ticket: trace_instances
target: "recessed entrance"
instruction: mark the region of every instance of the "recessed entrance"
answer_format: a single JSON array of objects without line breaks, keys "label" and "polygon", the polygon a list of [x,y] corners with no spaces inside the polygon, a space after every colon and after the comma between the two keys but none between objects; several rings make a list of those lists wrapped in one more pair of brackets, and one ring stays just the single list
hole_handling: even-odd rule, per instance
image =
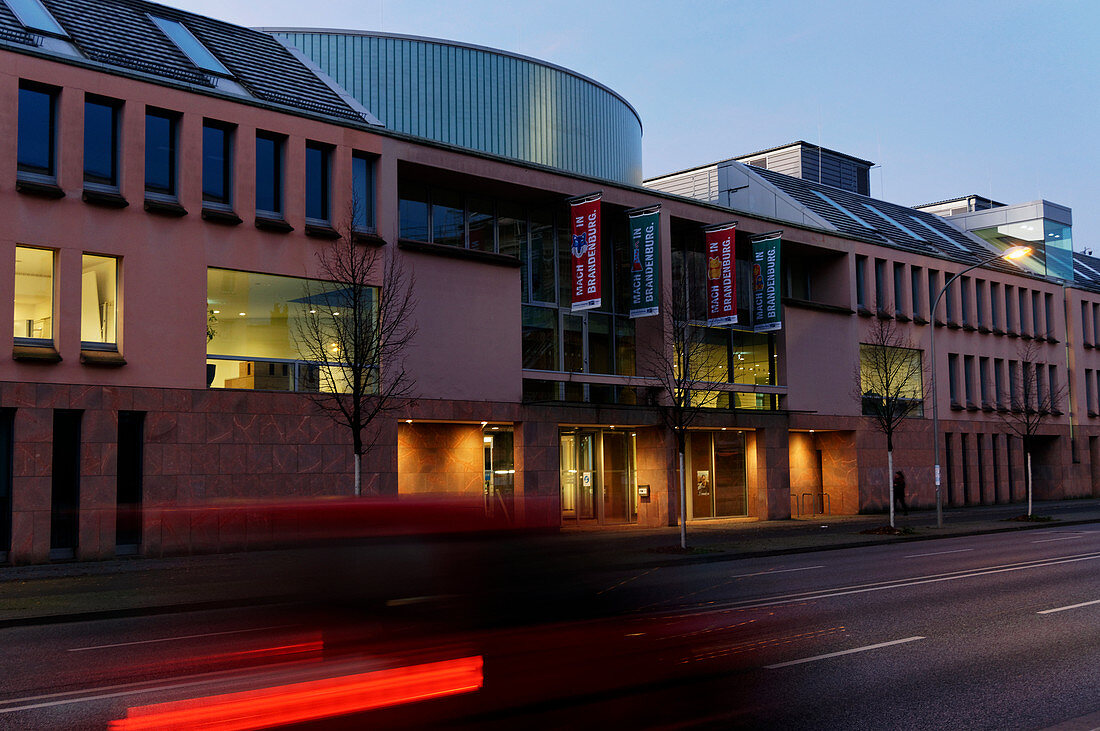
[{"label": "recessed entrance", "polygon": [[633,522],[636,518],[636,503],[635,438],[632,432],[598,429],[571,429],[560,432],[560,475],[562,518],[565,522],[621,523]]},{"label": "recessed entrance", "polygon": [[747,515],[746,482],[746,439],[744,433],[733,431],[716,432],[692,432],[688,434],[687,472],[689,492],[688,500],[690,509],[689,517],[694,519],[739,516]]}]

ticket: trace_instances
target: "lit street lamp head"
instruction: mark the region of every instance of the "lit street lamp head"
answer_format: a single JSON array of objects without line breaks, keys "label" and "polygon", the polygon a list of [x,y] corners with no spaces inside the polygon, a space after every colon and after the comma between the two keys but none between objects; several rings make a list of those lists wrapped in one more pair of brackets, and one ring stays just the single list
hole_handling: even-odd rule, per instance
[{"label": "lit street lamp head", "polygon": [[1017,245],[1008,248],[1001,254],[1001,258],[1008,260],[1016,260],[1028,256],[1032,253],[1032,248],[1027,246]]}]

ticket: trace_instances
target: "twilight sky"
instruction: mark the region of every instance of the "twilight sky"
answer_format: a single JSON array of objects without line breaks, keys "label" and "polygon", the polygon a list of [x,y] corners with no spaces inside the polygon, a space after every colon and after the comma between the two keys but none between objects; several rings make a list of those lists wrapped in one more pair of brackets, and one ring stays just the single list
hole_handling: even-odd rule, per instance
[{"label": "twilight sky", "polygon": [[166,4],[247,26],[298,26],[364,29],[448,39],[511,51],[555,63],[598,80],[624,96],[643,118],[643,174],[650,177],[803,139],[878,163],[871,176],[873,196],[912,206],[976,192],[1010,204],[1043,198],[1073,208],[1075,249],[1100,251],[1100,147],[1094,127],[1100,116],[1100,3],[1093,0],[987,0],[904,2],[897,0],[756,0],[514,1],[484,0],[330,0],[317,4],[300,0],[167,0]]}]

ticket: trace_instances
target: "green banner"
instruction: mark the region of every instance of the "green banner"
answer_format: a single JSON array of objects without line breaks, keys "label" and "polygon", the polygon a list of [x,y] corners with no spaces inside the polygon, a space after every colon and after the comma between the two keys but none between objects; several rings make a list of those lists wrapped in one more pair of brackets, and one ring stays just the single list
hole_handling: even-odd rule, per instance
[{"label": "green banner", "polygon": [[753,329],[757,332],[764,332],[778,330],[782,328],[780,300],[781,295],[780,286],[780,236],[753,241],[752,277],[753,299]]},{"label": "green banner", "polygon": [[656,315],[660,312],[658,308],[659,286],[659,210],[650,210],[629,216],[630,233],[632,250],[630,318],[636,318]]}]

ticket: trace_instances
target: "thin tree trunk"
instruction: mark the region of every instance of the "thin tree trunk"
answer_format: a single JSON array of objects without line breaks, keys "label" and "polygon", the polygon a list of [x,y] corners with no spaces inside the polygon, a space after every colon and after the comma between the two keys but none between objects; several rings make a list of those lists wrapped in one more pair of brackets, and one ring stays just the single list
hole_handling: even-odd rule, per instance
[{"label": "thin tree trunk", "polygon": [[680,501],[680,535],[681,549],[687,550],[686,513],[686,497],[687,491],[686,486],[685,455],[682,448],[679,453],[680,491],[679,489]]},{"label": "thin tree trunk", "polygon": [[895,504],[893,459],[892,448],[888,452],[888,474],[887,478],[888,490],[889,514],[889,523],[891,528],[895,528],[895,517],[894,504]]},{"label": "thin tree trunk", "polygon": [[358,452],[354,452],[354,495],[357,497],[361,496],[361,456]]},{"label": "thin tree trunk", "polygon": [[1030,451],[1028,451],[1026,455],[1027,465],[1027,482],[1028,504],[1028,509],[1027,514],[1030,518],[1032,514],[1032,498],[1033,494],[1032,481],[1032,460]]}]

